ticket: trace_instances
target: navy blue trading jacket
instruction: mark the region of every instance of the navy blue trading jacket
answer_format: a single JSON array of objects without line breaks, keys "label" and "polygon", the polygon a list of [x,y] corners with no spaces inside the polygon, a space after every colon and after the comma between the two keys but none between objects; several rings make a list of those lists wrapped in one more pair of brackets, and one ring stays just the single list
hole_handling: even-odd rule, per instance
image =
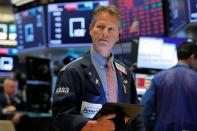
[{"label": "navy blue trading jacket", "polygon": [[[91,61],[90,54],[91,53],[87,53],[86,55],[71,63],[66,66],[60,71],[56,85],[56,88],[54,94],[52,106],[53,118],[53,122],[54,126],[62,131],[79,131],[86,123],[86,122],[90,120],[86,118],[81,115],[80,112],[82,101],[99,104],[104,104],[107,102],[102,84],[98,74]],[[134,104],[138,102],[134,81],[130,70],[125,67],[127,74],[122,73],[121,71],[116,69],[118,85],[118,103],[130,103]],[[138,116],[125,131],[144,131],[144,125],[142,120],[140,116]],[[123,86],[127,87],[126,88],[126,94]],[[99,80],[96,83],[95,80]]]}]

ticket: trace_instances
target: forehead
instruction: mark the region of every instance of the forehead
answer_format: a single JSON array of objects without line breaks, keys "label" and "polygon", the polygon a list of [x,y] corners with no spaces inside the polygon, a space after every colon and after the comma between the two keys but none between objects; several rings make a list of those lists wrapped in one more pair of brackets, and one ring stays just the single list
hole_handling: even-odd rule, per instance
[{"label": "forehead", "polygon": [[115,25],[119,25],[120,23],[120,22],[117,16],[109,13],[107,12],[100,12],[95,16],[96,22],[97,23],[107,23]]},{"label": "forehead", "polygon": [[7,85],[12,86],[16,84],[16,82],[14,81],[10,81],[12,80],[8,81]]}]

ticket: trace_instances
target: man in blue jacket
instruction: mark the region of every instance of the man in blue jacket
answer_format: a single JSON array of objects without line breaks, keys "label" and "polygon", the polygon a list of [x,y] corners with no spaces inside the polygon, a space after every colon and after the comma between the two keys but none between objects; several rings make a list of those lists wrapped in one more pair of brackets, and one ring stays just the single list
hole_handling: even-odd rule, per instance
[{"label": "man in blue jacket", "polygon": [[[138,103],[136,91],[133,78],[130,70],[122,64],[114,59],[112,53],[112,49],[115,43],[119,40],[119,36],[121,32],[120,12],[113,6],[100,6],[95,9],[91,23],[89,28],[89,32],[92,38],[92,42],[93,44],[89,53],[65,66],[60,72],[57,82],[52,106],[53,116],[53,120],[55,127],[62,131],[111,131],[115,130],[115,125],[112,119],[116,117],[115,114],[111,114],[102,116],[97,120],[90,120],[101,108],[104,104],[108,102],[123,103],[131,103],[135,104]],[[142,119],[138,116],[124,131],[144,131],[144,127]]]},{"label": "man in blue jacket", "polygon": [[[158,73],[152,81],[150,88],[145,94],[142,99],[142,103],[145,107],[143,114],[143,116],[146,125],[151,125],[154,127],[154,131],[197,131],[197,101],[196,103],[197,95],[197,73],[193,69],[197,64],[197,48],[196,44],[188,42],[184,42],[178,47],[177,52],[178,60],[178,64],[170,69]],[[155,118],[156,119],[150,119]]]}]

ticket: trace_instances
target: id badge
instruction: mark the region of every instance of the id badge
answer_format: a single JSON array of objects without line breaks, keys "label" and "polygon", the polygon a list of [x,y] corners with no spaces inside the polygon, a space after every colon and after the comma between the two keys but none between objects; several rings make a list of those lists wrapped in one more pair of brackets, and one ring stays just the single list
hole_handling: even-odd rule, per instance
[{"label": "id badge", "polygon": [[98,111],[102,108],[102,104],[97,104],[84,101],[83,101],[81,107],[81,109],[80,113],[85,117],[91,119],[95,116]]}]

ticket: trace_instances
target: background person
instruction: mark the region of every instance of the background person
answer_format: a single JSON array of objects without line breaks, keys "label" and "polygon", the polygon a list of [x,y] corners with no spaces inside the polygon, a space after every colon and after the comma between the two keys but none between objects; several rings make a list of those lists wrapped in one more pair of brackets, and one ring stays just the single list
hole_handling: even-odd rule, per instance
[{"label": "background person", "polygon": [[20,113],[16,113],[19,111],[23,110],[24,106],[24,103],[21,96],[17,92],[17,80],[9,78],[8,78],[4,80],[3,87],[3,92],[0,93],[0,107],[1,119],[11,120],[14,124],[16,128],[16,131],[25,131],[29,129],[31,129],[29,124],[30,122],[28,117]]},{"label": "background person", "polygon": [[[197,48],[196,44],[188,42],[184,42],[178,47],[177,52],[178,60],[178,64],[170,69],[161,72],[156,75],[152,81],[150,88],[145,94],[142,99],[142,103],[145,107],[143,114],[143,117],[146,125],[150,127],[152,126],[155,131],[181,131],[185,130],[192,131],[197,131],[197,105],[196,101],[197,97],[197,73],[193,69],[197,64]],[[155,119],[150,119],[153,118],[153,114],[155,114]]]}]

